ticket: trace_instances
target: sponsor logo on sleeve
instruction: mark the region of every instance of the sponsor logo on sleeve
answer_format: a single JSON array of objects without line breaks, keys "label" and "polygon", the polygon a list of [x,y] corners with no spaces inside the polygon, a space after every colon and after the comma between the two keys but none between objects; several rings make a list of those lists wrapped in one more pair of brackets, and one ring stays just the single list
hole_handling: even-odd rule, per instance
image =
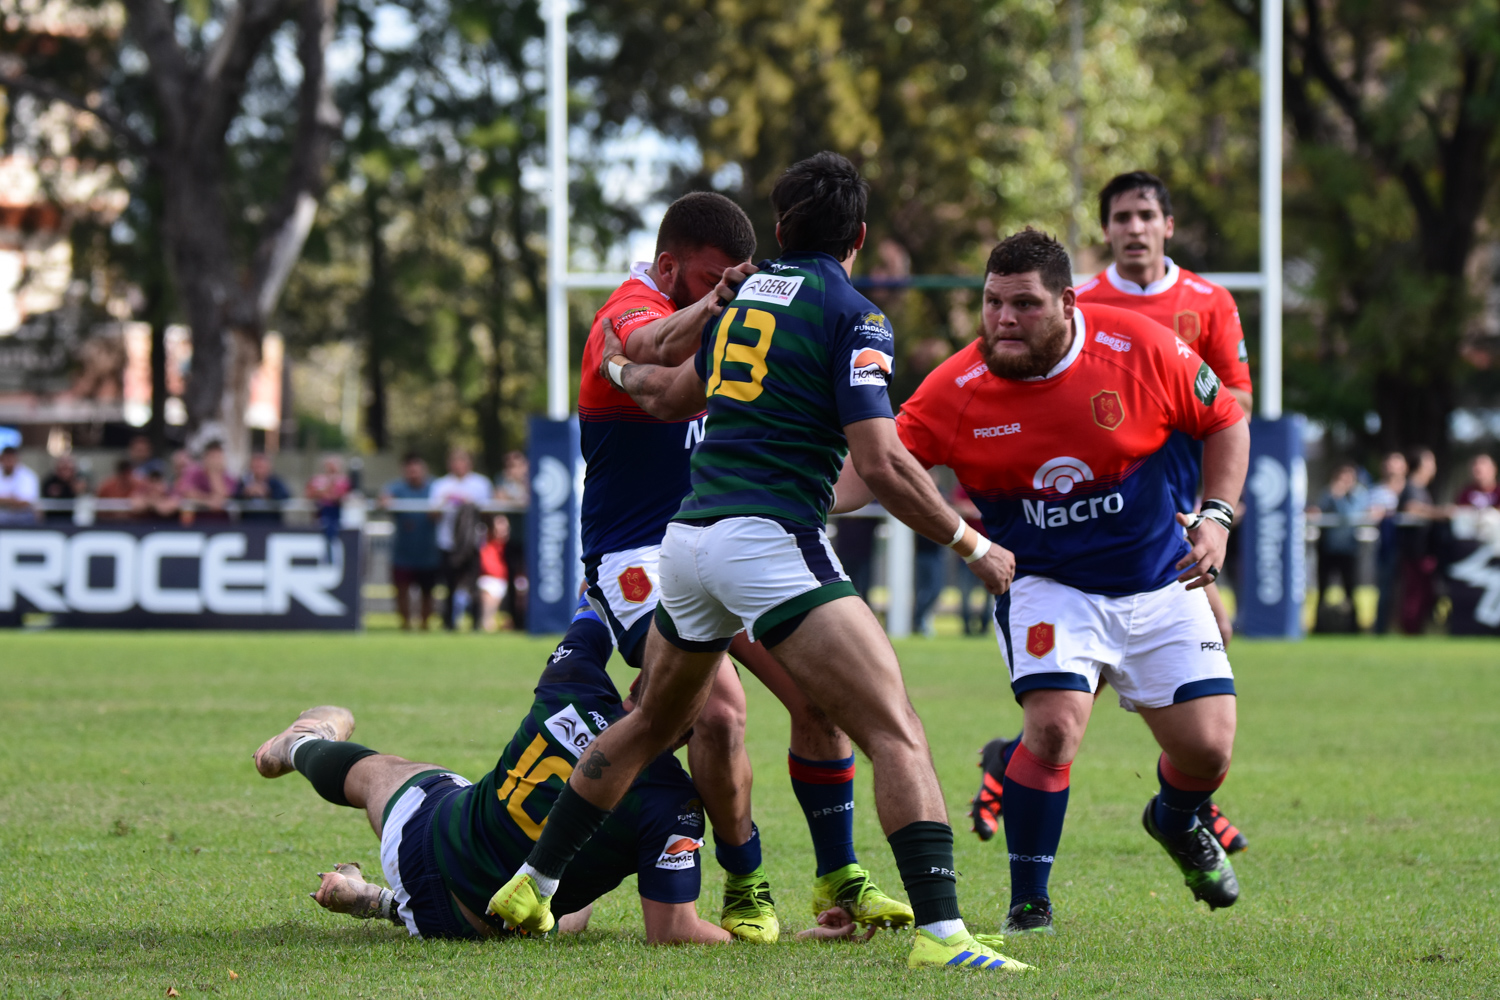
[{"label": "sponsor logo on sleeve", "polygon": [[1240,362],[1244,363],[1248,362],[1248,349],[1245,341],[1242,337],[1238,344],[1237,353],[1237,357]]},{"label": "sponsor logo on sleeve", "polygon": [[577,758],[594,741],[594,736],[573,705],[568,705],[547,719],[544,724],[547,729],[567,751]]},{"label": "sponsor logo on sleeve", "polygon": [[970,381],[979,377],[988,371],[986,364],[980,363],[956,378],[955,383],[957,387],[962,388]]},{"label": "sponsor logo on sleeve", "polygon": [[1216,398],[1221,384],[1219,379],[1206,362],[1202,362],[1194,379],[1193,386],[1194,394],[1204,406],[1212,405]]},{"label": "sponsor logo on sleeve", "polygon": [[703,840],[687,834],[674,834],[667,839],[665,846],[655,864],[655,868],[676,871],[690,869],[696,865],[696,851],[702,847]]},{"label": "sponsor logo on sleeve", "polygon": [[851,351],[850,374],[850,386],[886,385],[892,370],[892,356],[873,348],[862,348]]},{"label": "sponsor logo on sleeve", "polygon": [[1128,336],[1108,333],[1101,330],[1096,332],[1095,341],[1117,352],[1129,352],[1131,348],[1131,342]]},{"label": "sponsor logo on sleeve", "polygon": [[738,293],[737,300],[755,301],[774,305],[787,306],[792,302],[805,279],[805,276],[785,276],[761,272],[745,280]]},{"label": "sponsor logo on sleeve", "polygon": [[871,339],[890,339],[892,334],[888,319],[883,313],[872,312],[863,314],[854,329],[855,333]]},{"label": "sponsor logo on sleeve", "polygon": [[612,319],[612,324],[617,332],[628,328],[661,318],[663,314],[654,309],[643,307],[629,310]]},{"label": "sponsor logo on sleeve", "polygon": [[1026,647],[1028,653],[1035,658],[1042,658],[1052,651],[1055,645],[1055,629],[1053,623],[1040,622],[1028,627]]},{"label": "sponsor logo on sleeve", "polygon": [[1178,340],[1175,344],[1178,355],[1183,358],[1190,358],[1194,356],[1194,351],[1185,344]]},{"label": "sponsor logo on sleeve", "polygon": [[1125,416],[1123,405],[1118,393],[1112,390],[1102,390],[1091,397],[1091,407],[1093,418],[1097,425],[1113,432],[1121,425]]}]

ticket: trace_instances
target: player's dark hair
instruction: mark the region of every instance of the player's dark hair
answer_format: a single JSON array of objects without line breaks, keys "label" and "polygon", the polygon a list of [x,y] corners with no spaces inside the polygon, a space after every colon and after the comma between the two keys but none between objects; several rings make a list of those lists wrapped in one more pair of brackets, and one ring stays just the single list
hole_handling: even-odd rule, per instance
[{"label": "player's dark hair", "polygon": [[1072,284],[1072,269],[1070,259],[1063,245],[1051,236],[1029,226],[1003,240],[991,251],[986,267],[986,275],[995,274],[1004,276],[1037,272],[1044,287],[1055,296]]},{"label": "player's dark hair", "polygon": [[1118,175],[1109,181],[1099,193],[1100,227],[1107,228],[1113,200],[1120,195],[1133,192],[1148,192],[1155,197],[1164,216],[1171,217],[1173,212],[1169,190],[1163,181],[1155,175],[1145,171],[1134,171]]},{"label": "player's dark hair", "polygon": [[726,196],[712,192],[692,192],[674,201],[666,212],[659,227],[655,253],[659,256],[663,252],[686,254],[704,248],[715,248],[736,261],[747,261],[755,254],[756,241],[753,226],[743,209]]},{"label": "player's dark hair", "polygon": [[771,204],[780,228],[780,239],[783,251],[824,252],[840,260],[846,259],[858,243],[868,204],[868,185],[851,162],[837,153],[825,151],[791,165],[778,179],[771,193]]}]

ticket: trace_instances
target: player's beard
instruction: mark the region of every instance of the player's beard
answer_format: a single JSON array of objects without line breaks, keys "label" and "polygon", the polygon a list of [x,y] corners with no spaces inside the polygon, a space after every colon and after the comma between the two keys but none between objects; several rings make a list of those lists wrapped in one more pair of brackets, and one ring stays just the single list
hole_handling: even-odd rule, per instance
[{"label": "player's beard", "polygon": [[987,349],[985,360],[990,371],[999,377],[1009,379],[1024,379],[1044,376],[1061,360],[1068,347],[1068,336],[1071,326],[1070,322],[1059,315],[1054,324],[1025,355],[999,355]]}]

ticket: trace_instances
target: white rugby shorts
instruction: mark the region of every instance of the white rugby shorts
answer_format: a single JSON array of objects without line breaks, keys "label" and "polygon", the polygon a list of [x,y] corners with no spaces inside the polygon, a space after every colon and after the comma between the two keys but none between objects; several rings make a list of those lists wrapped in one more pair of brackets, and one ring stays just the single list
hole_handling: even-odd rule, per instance
[{"label": "white rugby shorts", "polygon": [[1120,597],[1090,594],[1043,577],[1023,577],[995,602],[996,633],[1017,700],[1026,692],[1045,688],[1096,692],[1101,676],[1117,691],[1122,709],[1158,708],[1211,695],[1235,693],[1233,677],[1221,635],[1203,589],[1188,591],[1176,581],[1158,590]]},{"label": "white rugby shorts", "polygon": [[609,628],[616,647],[624,653],[632,653],[643,636],[650,620],[643,621],[656,607],[659,597],[659,573],[660,545],[648,545],[606,554],[600,557],[598,564],[587,574],[586,597],[594,611]]},{"label": "white rugby shorts", "polygon": [[754,641],[770,630],[818,606],[844,596],[858,596],[821,528],[755,516],[738,516],[701,524],[685,521],[670,522],[660,551],[661,613],[657,617],[658,629],[671,643],[685,649],[724,649],[733,636],[744,629]]}]

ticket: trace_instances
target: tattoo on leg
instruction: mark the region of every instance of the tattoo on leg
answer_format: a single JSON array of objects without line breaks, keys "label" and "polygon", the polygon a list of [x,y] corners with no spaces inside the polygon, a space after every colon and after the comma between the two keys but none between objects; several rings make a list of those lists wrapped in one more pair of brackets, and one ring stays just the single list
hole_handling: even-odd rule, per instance
[{"label": "tattoo on leg", "polygon": [[611,765],[608,759],[598,748],[592,750],[591,755],[579,766],[584,777],[593,780],[601,779],[603,775],[603,769]]}]

